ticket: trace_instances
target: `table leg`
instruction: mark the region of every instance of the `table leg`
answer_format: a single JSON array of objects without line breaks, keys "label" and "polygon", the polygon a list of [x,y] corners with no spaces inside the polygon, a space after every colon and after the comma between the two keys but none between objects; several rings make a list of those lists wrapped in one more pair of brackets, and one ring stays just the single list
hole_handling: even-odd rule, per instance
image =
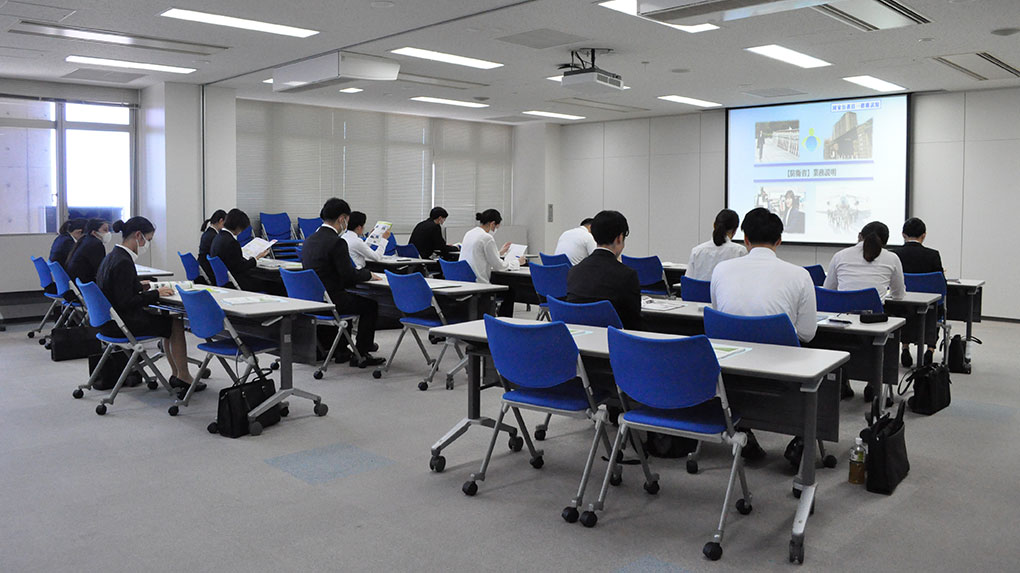
[{"label": "table leg", "polygon": [[315,403],[314,411],[318,415],[324,415],[327,410],[326,405],[320,402],[322,397],[293,387],[292,354],[292,325],[293,317],[288,315],[281,318],[279,331],[280,387],[277,392],[249,412],[248,417],[250,423],[254,421],[262,414],[275,405],[288,406],[284,401],[291,396],[295,396],[308,399]]},{"label": "table leg", "polygon": [[925,343],[925,336],[926,318],[929,307],[926,306],[918,311],[918,324],[917,353],[916,367],[919,368],[923,365],[923,359]]},{"label": "table leg", "polygon": [[790,548],[790,560],[803,562],[803,545],[807,520],[814,510],[814,506],[816,490],[815,477],[815,465],[817,430],[817,388],[821,385],[820,381],[815,391],[802,390],[804,413],[804,448],[799,473],[799,480],[801,493],[793,524]]},{"label": "table leg", "polygon": [[889,338],[887,334],[874,337],[872,345],[872,357],[873,373],[871,379],[868,384],[872,391],[873,396],[878,396],[880,400],[880,408],[884,409],[885,403],[885,395],[884,364],[885,348]]},{"label": "table leg", "polygon": [[[970,341],[972,337],[973,316],[974,310],[974,300],[977,294],[977,289],[967,291],[966,296],[967,296],[968,304],[966,315],[966,336],[965,341]],[[948,342],[947,340],[946,348],[948,349]]]}]

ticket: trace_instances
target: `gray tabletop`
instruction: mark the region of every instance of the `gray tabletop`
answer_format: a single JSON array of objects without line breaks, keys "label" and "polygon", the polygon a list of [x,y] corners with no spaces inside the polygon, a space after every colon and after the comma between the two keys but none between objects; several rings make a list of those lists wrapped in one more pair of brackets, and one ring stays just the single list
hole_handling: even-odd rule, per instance
[{"label": "gray tabletop", "polygon": [[[245,318],[256,318],[311,313],[327,313],[334,309],[333,305],[323,302],[316,302],[264,294],[260,293],[213,287],[201,286],[195,288],[201,288],[210,292],[227,315]],[[181,304],[179,293],[169,297],[161,297],[160,301]],[[260,300],[254,302],[254,297]]]},{"label": "gray tabletop", "polygon": [[[487,293],[502,292],[508,290],[508,286],[482,283],[473,283],[429,278],[424,279],[436,295],[453,296],[460,296]],[[357,284],[359,287],[382,288],[389,288],[388,279],[385,275],[379,280],[368,281]]]}]

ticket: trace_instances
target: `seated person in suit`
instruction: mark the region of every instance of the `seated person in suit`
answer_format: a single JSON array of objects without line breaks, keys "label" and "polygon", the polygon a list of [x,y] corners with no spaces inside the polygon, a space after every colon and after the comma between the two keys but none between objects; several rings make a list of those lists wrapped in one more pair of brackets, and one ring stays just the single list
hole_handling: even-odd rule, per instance
[{"label": "seated person in suit", "polygon": [[429,218],[417,224],[414,228],[408,242],[416,247],[421,257],[425,259],[431,258],[437,253],[443,258],[458,249],[447,244],[442,232],[442,225],[449,216],[447,211],[442,207],[437,206],[431,209]]},{"label": "seated person in suit", "polygon": [[[915,217],[907,220],[904,224],[902,230],[902,235],[905,242],[903,246],[892,250],[900,259],[904,273],[921,273],[944,272],[939,251],[923,246],[926,235],[926,224],[920,219]],[[938,340],[938,327],[937,323],[940,314],[944,312],[944,307],[929,310],[925,324],[925,342],[926,348],[924,360],[927,365],[933,361],[933,352]],[[901,360],[904,367],[911,367],[913,362],[909,347],[910,341],[904,338]],[[903,332],[903,337],[909,336],[910,333]]]},{"label": "seated person in suit", "polygon": [[[196,392],[204,390],[206,385],[191,376],[187,359],[187,346],[182,318],[178,315],[172,316],[146,312],[147,307],[158,302],[160,297],[176,294],[173,288],[150,289],[148,281],[139,281],[135,266],[137,257],[148,251],[155,231],[153,224],[145,217],[134,217],[125,222],[118,220],[112,226],[113,231],[121,233],[123,239],[105,257],[99,267],[95,282],[102,291],[114,309],[134,336],[157,336],[163,338],[164,351],[173,372],[169,380],[171,387],[183,389],[194,383]],[[111,320],[100,327],[100,332],[107,336],[121,338],[125,336],[115,322]]]},{"label": "seated person in suit", "polygon": [[66,264],[69,253],[78,240],[83,236],[85,228],[88,220],[81,218],[66,220],[61,226],[57,236],[52,243],[48,262],[58,262],[63,265]]},{"label": "seated person in suit", "polygon": [[[384,247],[375,249],[363,240],[364,232],[364,226],[368,220],[365,213],[358,211],[353,211],[348,222],[347,229],[342,236],[348,245],[350,256],[357,269],[363,269],[369,261],[378,261],[382,259]],[[392,235],[388,229],[382,238],[387,239]]]},{"label": "seated person in suit", "polygon": [[223,209],[215,210],[208,220],[203,222],[201,230],[202,232],[197,260],[205,276],[211,283],[215,283],[215,276],[212,268],[208,261],[208,257],[211,249],[212,244],[216,237],[223,229],[227,213]]},{"label": "seated person in suit", "polygon": [[903,275],[903,268],[899,257],[884,249],[889,237],[888,226],[878,221],[867,223],[858,236],[858,244],[839,251],[832,258],[823,287],[832,290],[857,290],[876,287],[880,296],[884,296],[888,289],[890,298],[897,299],[902,298],[906,292]]},{"label": "seated person in suit", "polygon": [[[489,284],[492,270],[503,271],[510,269],[510,264],[502,259],[512,244],[508,242],[498,249],[493,235],[501,224],[502,218],[498,210],[494,209],[488,209],[475,215],[479,225],[466,232],[461,245],[459,260],[467,261],[476,276],[476,282],[480,283]],[[512,317],[515,300],[515,294],[512,287],[501,295],[502,299],[497,315],[505,317]],[[521,256],[518,262],[522,265],[527,261]]]},{"label": "seated person in suit", "polygon": [[579,226],[563,232],[559,238],[554,253],[555,255],[565,254],[572,265],[576,265],[591,254],[598,247],[591,233],[592,218],[586,218],[581,221]]},{"label": "seated person in suit", "polygon": [[625,240],[629,233],[628,223],[624,215],[616,211],[600,211],[593,219],[591,229],[597,248],[586,258],[571,268],[568,274],[567,302],[586,303],[607,300],[612,303],[625,329],[639,329],[641,322],[641,289],[636,271],[625,265],[619,260],[625,246]]},{"label": "seated person in suit", "polygon": [[785,232],[792,234],[801,234],[805,232],[805,214],[800,210],[799,197],[795,194],[793,190],[787,190],[784,196],[784,201],[782,211],[782,218]]},{"label": "seated person in suit", "polygon": [[341,238],[341,232],[347,229],[352,210],[346,201],[331,197],[320,210],[320,217],[324,222],[319,229],[304,241],[301,254],[303,268],[315,270],[340,315],[359,315],[356,346],[362,357],[361,363],[352,361],[350,365],[362,368],[384,364],[385,359],[371,356],[370,352],[378,350],[374,338],[378,316],[378,304],[375,300],[346,291],[358,283],[379,279],[366,269],[356,270],[350,256],[348,243]]},{"label": "seated person in suit", "polygon": [[93,218],[88,221],[85,229],[86,233],[75,245],[68,257],[65,267],[71,282],[78,278],[83,283],[95,281],[99,267],[107,253],[106,245],[113,243],[113,236],[111,232],[109,223],[103,219]]},{"label": "seated person in suit", "polygon": [[209,257],[218,257],[224,264],[236,282],[236,287],[241,290],[256,292],[269,292],[286,296],[281,286],[271,284],[250,273],[257,265],[257,260],[269,254],[270,248],[252,258],[247,258],[243,255],[241,246],[237,239],[238,235],[250,226],[250,220],[247,214],[239,209],[234,208],[227,213],[222,229],[213,240],[209,253]]},{"label": "seated person in suit", "polygon": [[747,255],[747,249],[741,244],[735,243],[731,240],[739,226],[739,217],[736,212],[728,209],[723,209],[717,215],[714,221],[712,239],[698,245],[692,249],[689,259],[689,263],[685,274],[688,278],[705,281],[710,281],[716,265],[723,261]]}]

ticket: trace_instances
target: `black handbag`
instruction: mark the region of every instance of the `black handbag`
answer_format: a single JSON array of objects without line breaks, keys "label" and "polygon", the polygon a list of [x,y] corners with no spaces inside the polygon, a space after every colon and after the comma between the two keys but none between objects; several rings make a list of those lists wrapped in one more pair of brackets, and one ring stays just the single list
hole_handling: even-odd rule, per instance
[{"label": "black handbag", "polygon": [[901,396],[907,392],[913,383],[914,389],[914,395],[908,399],[907,403],[913,412],[924,415],[931,415],[946,407],[951,403],[950,376],[950,369],[943,363],[933,363],[921,367],[910,373],[900,385],[898,392]]},{"label": "black handbag", "polygon": [[98,330],[92,327],[78,326],[80,327],[54,328],[51,333],[51,360],[56,361],[62,361],[86,358],[93,354],[102,352],[102,345],[96,337]]},{"label": "black handbag", "polygon": [[[222,389],[219,394],[217,420],[208,427],[209,431],[226,437],[237,438],[250,433],[248,413],[271,396],[276,393],[275,385],[272,380],[265,377],[258,371],[256,380]],[[281,417],[279,404],[273,406],[256,419],[263,429],[279,422]]]},{"label": "black handbag", "polygon": [[[99,375],[93,382],[92,390],[111,390],[115,385],[121,374],[129,362],[129,352],[119,351],[113,351],[103,365]],[[141,375],[136,369],[128,374],[122,387],[132,387],[140,385],[143,380]],[[102,352],[88,356],[90,377],[94,372],[102,356]]]},{"label": "black handbag", "polygon": [[950,372],[967,374],[971,374],[971,365],[966,359],[966,353],[965,340],[958,334],[952,337],[948,344],[949,349],[947,355],[948,367]]},{"label": "black handbag", "polygon": [[[890,495],[909,472],[910,466],[906,451],[903,419],[906,403],[901,401],[896,416],[892,417],[887,413],[861,432],[860,436],[868,447],[866,466],[867,473],[866,488],[869,492]],[[877,398],[872,411],[878,411]]]}]

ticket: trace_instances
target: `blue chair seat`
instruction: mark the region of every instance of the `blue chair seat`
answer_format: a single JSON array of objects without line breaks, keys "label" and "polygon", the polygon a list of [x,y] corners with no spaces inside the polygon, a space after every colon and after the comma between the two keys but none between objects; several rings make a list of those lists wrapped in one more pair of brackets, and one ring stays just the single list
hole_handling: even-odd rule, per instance
[{"label": "blue chair seat", "polygon": [[[112,337],[97,333],[96,338],[107,343],[118,344],[129,344],[130,340],[125,337]],[[138,342],[142,342],[155,339],[160,337],[154,336],[136,336],[135,339]]]},{"label": "blue chair seat", "polygon": [[423,326],[430,328],[443,326],[443,324],[437,317],[436,319],[420,317],[404,317],[399,320],[402,324]]},{"label": "blue chair seat", "polygon": [[[665,410],[646,407],[639,408],[623,413],[624,421],[640,424],[652,425],[682,431],[704,434],[718,434],[726,431],[726,425],[718,399],[713,399],[693,407],[673,410]],[[734,415],[733,421],[734,425],[739,424],[739,417]]]},{"label": "blue chair seat", "polygon": [[[199,350],[206,352],[222,356],[237,356],[239,352],[238,347],[232,339],[228,338],[224,338],[209,342],[205,342],[198,345]],[[278,343],[270,340],[254,337],[246,337],[242,336],[242,342],[254,353],[258,353],[278,347]]]},{"label": "blue chair seat", "polygon": [[[575,412],[582,411],[590,407],[580,378],[575,378],[562,384],[548,388],[535,389],[531,388],[520,388],[504,393],[503,400],[515,403]],[[596,390],[594,398],[596,403],[600,402],[605,396]]]},{"label": "blue chair seat", "polygon": [[62,300],[62,298],[60,295],[48,293],[43,293],[45,296],[51,299],[56,300]]}]

